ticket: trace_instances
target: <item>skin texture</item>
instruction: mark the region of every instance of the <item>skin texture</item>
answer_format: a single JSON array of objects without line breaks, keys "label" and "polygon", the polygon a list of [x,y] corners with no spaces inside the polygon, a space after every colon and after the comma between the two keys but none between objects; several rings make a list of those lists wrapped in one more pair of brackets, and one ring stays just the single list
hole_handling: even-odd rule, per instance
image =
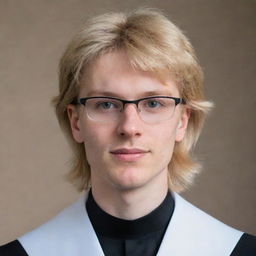
[{"label": "skin texture", "polygon": [[[80,106],[78,110],[72,105],[67,106],[73,136],[76,141],[84,144],[88,161],[91,168],[91,180],[93,196],[100,207],[110,214],[123,219],[134,219],[145,215],[158,206],[163,200],[168,190],[167,173],[167,166],[171,159],[175,142],[183,139],[189,117],[189,110],[182,111],[183,106],[178,105],[172,118],[156,124],[145,123],[140,117],[134,104],[127,104],[120,119],[116,122],[106,124],[93,121],[88,118],[84,110],[84,106]],[[133,100],[151,95],[162,95],[179,97],[179,91],[174,82],[170,79],[163,84],[150,72],[136,70],[131,67],[124,52],[116,51],[102,56],[92,65],[88,75],[81,80],[82,88],[78,97],[99,96],[113,96],[129,100]],[[130,149],[142,149],[144,153],[137,155],[115,155],[110,152],[121,148]]]}]

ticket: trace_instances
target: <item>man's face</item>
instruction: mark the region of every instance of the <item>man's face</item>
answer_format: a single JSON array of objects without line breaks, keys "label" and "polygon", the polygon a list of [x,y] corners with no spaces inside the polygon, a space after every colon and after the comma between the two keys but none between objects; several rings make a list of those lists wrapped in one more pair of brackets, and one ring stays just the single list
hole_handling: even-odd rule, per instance
[{"label": "man's face", "polygon": [[[91,120],[87,117],[84,105],[80,107],[78,114],[72,105],[68,105],[68,111],[74,138],[77,142],[84,143],[87,159],[91,169],[91,178],[92,186],[106,187],[124,190],[127,189],[134,189],[145,186],[161,186],[166,188],[167,184],[167,167],[171,159],[175,142],[182,140],[187,125],[188,117],[188,111],[182,111],[182,107],[180,104],[176,106],[175,111],[171,119],[152,124],[146,123],[140,118],[135,104],[127,104],[119,120],[107,124]],[[86,78],[81,79],[82,87],[79,97],[98,96],[110,96],[128,100],[134,100],[149,96],[147,94],[180,97],[178,89],[173,81],[169,80],[163,84],[154,76],[150,72],[146,72],[135,70],[129,64],[125,53],[120,51],[107,54],[101,57],[95,62]],[[135,153],[139,150],[142,153]]]}]

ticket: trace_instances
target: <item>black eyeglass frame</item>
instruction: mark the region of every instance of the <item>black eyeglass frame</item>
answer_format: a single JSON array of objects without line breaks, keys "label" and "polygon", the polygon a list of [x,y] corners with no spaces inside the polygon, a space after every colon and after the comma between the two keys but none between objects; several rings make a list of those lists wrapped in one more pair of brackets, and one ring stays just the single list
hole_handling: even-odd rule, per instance
[{"label": "black eyeglass frame", "polygon": [[114,97],[102,96],[92,96],[94,97],[89,97],[81,98],[73,100],[71,104],[77,105],[81,104],[85,106],[86,105],[86,101],[90,99],[97,99],[102,98],[116,100],[121,101],[123,105],[122,109],[124,109],[125,105],[128,104],[135,104],[137,108],[140,101],[147,100],[147,99],[164,98],[173,99],[175,102],[175,106],[177,106],[179,104],[186,104],[186,101],[182,98],[173,97],[169,96],[154,96],[146,97],[135,100],[125,100],[118,98]]}]

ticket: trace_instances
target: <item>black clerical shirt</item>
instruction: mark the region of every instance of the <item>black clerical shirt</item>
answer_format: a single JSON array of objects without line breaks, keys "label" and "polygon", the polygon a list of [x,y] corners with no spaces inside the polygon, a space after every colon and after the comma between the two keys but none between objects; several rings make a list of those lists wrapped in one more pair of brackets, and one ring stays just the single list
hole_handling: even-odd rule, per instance
[{"label": "black clerical shirt", "polygon": [[86,205],[88,215],[104,252],[105,256],[140,256],[144,255],[149,256],[154,256],[156,255],[161,243],[174,209],[174,200],[170,192],[168,192],[164,200],[157,208],[147,215],[135,220],[125,220],[117,218],[108,214],[101,209],[94,200],[91,191],[90,191]]}]

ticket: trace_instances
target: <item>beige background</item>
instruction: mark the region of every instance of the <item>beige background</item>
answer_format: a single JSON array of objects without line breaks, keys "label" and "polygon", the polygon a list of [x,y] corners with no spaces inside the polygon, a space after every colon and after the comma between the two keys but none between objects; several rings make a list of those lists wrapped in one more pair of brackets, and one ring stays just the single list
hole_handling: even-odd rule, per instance
[{"label": "beige background", "polygon": [[49,104],[50,100],[57,92],[57,65],[64,48],[72,36],[84,22],[88,16],[103,13],[107,11],[128,10],[144,5],[151,7],[157,7],[165,11],[172,20],[186,32],[195,47],[206,75],[206,95],[217,104],[210,116],[196,150],[196,154],[204,163],[204,171],[197,179],[195,185],[183,195],[196,205],[222,221],[239,229],[256,234],[255,165],[256,90],[255,82],[256,68],[256,0],[172,0],[131,1],[81,0],[40,0],[0,0],[0,162],[0,244],[11,240],[44,222],[73,201],[79,196],[72,187],[62,178],[68,169],[69,149],[64,137],[60,131],[52,109]]}]

